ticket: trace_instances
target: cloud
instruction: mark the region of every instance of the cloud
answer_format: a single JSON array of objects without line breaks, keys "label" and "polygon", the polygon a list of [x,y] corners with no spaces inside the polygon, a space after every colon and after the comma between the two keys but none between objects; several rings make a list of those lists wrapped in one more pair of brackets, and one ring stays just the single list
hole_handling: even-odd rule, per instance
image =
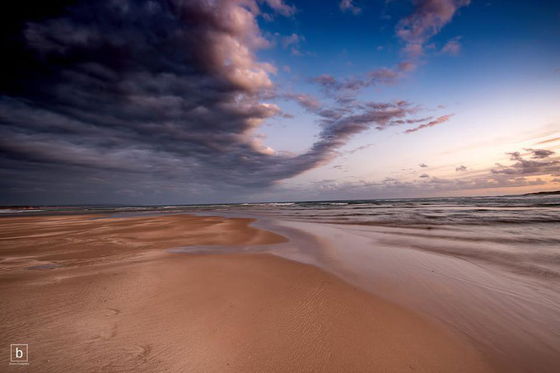
[{"label": "cloud", "polygon": [[446,24],[450,22],[459,9],[470,4],[470,0],[414,0],[415,6],[413,13],[399,22],[396,28],[396,34],[405,44],[403,50],[408,57],[416,58],[422,56],[427,42],[441,30]]},{"label": "cloud", "polygon": [[461,50],[461,45],[458,38],[454,38],[446,43],[441,49],[441,53],[450,55],[455,56],[459,55],[459,54]]},{"label": "cloud", "polygon": [[288,46],[296,45],[302,41],[303,39],[303,37],[297,34],[293,33],[290,35],[282,38],[282,46],[285,48],[290,47]]},{"label": "cloud", "polygon": [[362,150],[364,150],[373,146],[375,145],[373,144],[366,144],[350,150],[346,152],[348,153],[346,154],[353,154]]},{"label": "cloud", "polygon": [[283,37],[281,41],[282,47],[286,49],[289,48],[291,53],[291,54],[299,56],[303,54],[302,50],[301,52],[299,45],[306,39],[304,37],[298,34],[294,33],[291,33],[293,34]]},{"label": "cloud", "polygon": [[311,79],[312,82],[317,84],[322,87],[325,93],[331,96],[338,97],[343,97],[352,96],[358,94],[362,89],[373,86],[394,84],[407,73],[415,69],[415,66],[412,62],[406,61],[400,63],[392,68],[380,68],[372,70],[361,76],[347,78],[340,80],[329,74],[325,74],[317,76]]},{"label": "cloud", "polygon": [[439,117],[426,123],[424,123],[416,127],[409,129],[405,130],[405,133],[412,133],[420,130],[423,129],[447,122],[453,115],[454,114],[448,114]]},{"label": "cloud", "polygon": [[[272,9],[280,14],[284,16],[293,16],[297,11],[296,7],[288,4],[283,0],[260,0],[265,3]],[[256,7],[252,1],[246,1],[254,10]]]},{"label": "cloud", "polygon": [[413,63],[409,61],[404,61],[398,64],[398,71],[403,72],[408,72],[412,71],[416,69],[416,65]]},{"label": "cloud", "polygon": [[[278,156],[253,133],[264,120],[282,114],[279,106],[261,99],[263,92],[275,88],[270,76],[275,72],[274,66],[256,59],[254,51],[270,45],[262,35],[256,20],[261,13],[258,4],[252,1],[178,1],[99,1],[93,6],[87,2],[81,2],[52,17],[40,21],[24,22],[14,37],[20,38],[25,59],[2,79],[0,106],[2,114],[0,153],[2,170],[10,169],[10,180],[4,179],[8,188],[33,175],[47,188],[58,186],[58,179],[81,181],[77,174],[99,174],[99,178],[110,179],[112,172],[127,173],[135,180],[150,175],[201,185],[223,184],[264,186],[314,167],[316,159]],[[267,5],[286,15],[292,14],[292,8],[279,1],[269,1]]]},{"label": "cloud", "polygon": [[[498,190],[502,189],[535,186],[543,186],[548,183],[541,178],[529,178],[520,176],[486,174],[478,177],[448,178],[431,177],[423,173],[419,178],[412,180],[403,180],[395,178],[386,178],[380,181],[362,180],[345,181],[323,180],[315,182],[314,191],[321,191],[321,198],[330,199],[353,198],[358,199],[381,198],[389,196],[406,198],[412,195],[421,196],[440,196],[452,194],[465,195],[472,191],[483,193],[488,190]],[[560,182],[559,177],[551,182]]]},{"label": "cloud", "polygon": [[556,137],[554,138],[548,139],[538,142],[537,145],[539,145],[547,143],[555,142],[560,141],[560,137]]},{"label": "cloud", "polygon": [[341,0],[339,4],[339,8],[344,12],[350,12],[355,15],[359,15],[362,11],[363,10],[355,5],[353,0]]},{"label": "cloud", "polygon": [[352,136],[372,128],[379,130],[383,130],[393,126],[397,126],[402,125],[401,121],[416,114],[421,108],[406,101],[401,100],[393,102],[366,102],[349,105],[342,105],[331,107],[322,107],[316,112],[321,118],[319,121],[322,129],[318,135],[319,139],[312,147],[310,151],[301,157],[314,160],[315,164],[320,165],[328,161],[338,154],[334,151],[345,145]]},{"label": "cloud", "polygon": [[401,124],[398,120],[417,113],[420,109],[411,103],[403,100],[393,102],[369,102],[361,104],[356,107],[356,111],[350,111],[346,108],[332,109],[328,111],[322,111],[318,114],[323,117],[322,126],[326,138],[332,139],[335,134],[341,135],[343,133],[355,131],[358,128],[364,127],[364,129],[372,125],[381,130]]},{"label": "cloud", "polygon": [[499,163],[497,163],[495,168],[492,169],[492,173],[496,174],[529,176],[538,175],[544,175],[546,174],[554,176],[560,176],[560,160],[556,159],[541,161],[536,161],[524,159],[517,151],[513,153],[510,153],[511,159],[516,161],[515,163],[509,166],[505,166]]},{"label": "cloud", "polygon": [[458,167],[457,166],[455,170],[458,172],[462,172],[467,171],[467,167],[463,165],[462,165]]},{"label": "cloud", "polygon": [[534,159],[542,159],[547,158],[555,154],[555,152],[550,150],[544,149],[523,149],[531,153],[531,157]]},{"label": "cloud", "polygon": [[[443,178],[429,175],[424,173],[415,179],[390,177],[379,180],[353,179],[345,181],[341,179],[333,180],[320,180],[315,182],[312,189],[315,194],[319,190],[323,199],[347,199],[351,198],[360,199],[383,197],[408,197],[412,195],[419,196],[466,195],[476,190],[476,194],[485,193],[489,190],[498,191],[508,188],[539,186],[560,182],[560,159],[548,159],[544,161],[537,161],[540,165],[524,172],[518,172],[524,168],[516,163],[509,166],[500,166],[512,168],[515,172],[496,173],[493,169],[479,170],[471,175],[467,173],[461,173],[456,177]],[[520,152],[505,153],[515,162],[523,158]],[[301,193],[306,193],[302,189]]]},{"label": "cloud", "polygon": [[[325,106],[310,95],[277,93],[272,77],[276,71],[275,65],[257,60],[256,51],[270,46],[258,27],[258,18],[264,16],[263,5],[283,16],[293,16],[295,8],[282,1],[227,0],[209,1],[99,0],[93,5],[85,0],[65,9],[50,9],[43,17],[22,19],[11,37],[21,41],[8,58],[14,59],[0,83],[0,184],[3,201],[72,202],[123,202],[140,198],[145,204],[172,200],[233,199],[258,188],[264,188],[324,164],[334,158],[351,137],[371,128],[382,129],[419,121],[415,116],[420,108],[409,102],[355,102],[350,98],[339,97],[333,106]],[[269,118],[287,116],[273,100],[290,98],[317,115],[321,129],[316,142],[300,155],[289,155],[267,147],[256,131]],[[367,84],[388,83],[410,67],[398,65],[397,70],[375,70],[366,75]],[[357,83],[350,80],[341,83],[333,78],[334,84],[343,84],[346,90],[354,90]]]},{"label": "cloud", "polygon": [[327,89],[335,89],[339,87],[341,83],[338,82],[336,78],[331,75],[327,74],[322,74],[322,75],[312,78],[312,81],[318,84],[324,88]]},{"label": "cloud", "polygon": [[541,149],[524,149],[530,153],[532,159],[539,159],[537,160],[527,160],[519,151],[507,153],[510,157],[510,160],[515,161],[515,163],[509,166],[505,166],[499,163],[495,165],[498,166],[490,171],[495,174],[532,176],[533,175],[545,175],[560,176],[560,160],[556,159],[547,159],[555,152]]},{"label": "cloud", "polygon": [[307,110],[311,112],[316,112],[323,106],[318,99],[312,96],[307,94],[288,93],[283,95],[285,98],[294,100]]}]

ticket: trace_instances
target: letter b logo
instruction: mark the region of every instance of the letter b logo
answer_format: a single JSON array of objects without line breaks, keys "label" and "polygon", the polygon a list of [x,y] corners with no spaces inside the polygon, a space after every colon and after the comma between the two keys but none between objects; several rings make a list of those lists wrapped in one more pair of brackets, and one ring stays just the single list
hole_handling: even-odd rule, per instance
[{"label": "letter b logo", "polygon": [[11,356],[10,357],[10,363],[13,364],[27,364],[29,360],[28,349],[28,344],[11,344],[10,347]]}]

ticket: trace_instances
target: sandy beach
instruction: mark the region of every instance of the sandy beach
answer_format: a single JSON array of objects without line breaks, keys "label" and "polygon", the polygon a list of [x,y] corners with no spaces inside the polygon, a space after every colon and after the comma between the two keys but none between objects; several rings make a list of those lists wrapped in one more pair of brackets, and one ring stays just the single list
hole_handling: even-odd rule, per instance
[{"label": "sandy beach", "polygon": [[0,355],[8,357],[10,343],[29,343],[30,366],[5,366],[6,371],[55,372],[120,372],[127,371],[160,372],[482,372],[494,370],[466,338],[410,309],[399,306],[358,288],[319,268],[263,253],[247,253],[212,255],[176,253],[166,249],[196,245],[260,245],[285,243],[285,237],[249,226],[252,220],[178,215],[111,219],[98,215],[1,218],[0,223],[0,341]]}]

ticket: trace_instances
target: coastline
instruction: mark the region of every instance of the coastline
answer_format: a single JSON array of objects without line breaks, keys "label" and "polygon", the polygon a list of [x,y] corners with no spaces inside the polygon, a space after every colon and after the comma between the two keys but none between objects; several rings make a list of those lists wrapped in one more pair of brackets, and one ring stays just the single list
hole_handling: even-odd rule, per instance
[{"label": "coastline", "polygon": [[163,215],[114,219],[89,216],[72,216],[4,218],[0,221],[2,245],[0,296],[9,300],[0,306],[3,317],[0,332],[4,350],[7,343],[29,343],[31,352],[29,371],[218,371],[328,371],[352,370],[484,372],[492,370],[482,356],[466,339],[413,311],[366,292],[319,268],[262,253],[186,254],[168,250],[183,246],[238,245],[243,247],[278,244],[287,245],[285,237],[250,226],[252,219]]}]

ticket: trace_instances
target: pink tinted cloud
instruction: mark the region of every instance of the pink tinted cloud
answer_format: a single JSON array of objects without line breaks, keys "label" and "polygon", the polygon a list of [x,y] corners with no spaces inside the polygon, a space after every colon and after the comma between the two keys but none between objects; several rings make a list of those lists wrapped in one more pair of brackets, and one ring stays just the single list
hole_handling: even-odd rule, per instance
[{"label": "pink tinted cloud", "polygon": [[425,123],[419,126],[409,129],[406,130],[405,133],[412,133],[420,130],[423,129],[447,122],[453,115],[454,114],[448,114],[439,117],[427,123]]},{"label": "pink tinted cloud", "polygon": [[292,33],[292,34],[282,38],[282,47],[286,49],[289,48],[292,55],[301,55],[305,54],[300,50],[300,45],[305,39],[303,36],[295,33]]},{"label": "pink tinted cloud", "polygon": [[285,16],[290,16],[294,15],[296,11],[295,7],[287,4],[282,0],[260,0],[265,3],[271,8],[275,11]]},{"label": "pink tinted cloud", "polygon": [[356,15],[361,13],[362,9],[358,7],[354,4],[353,0],[341,0],[339,4],[339,8],[344,12],[350,12]]},{"label": "pink tinted cloud", "polygon": [[318,99],[310,95],[304,94],[293,93],[289,93],[284,95],[285,98],[294,100],[303,107],[309,111],[314,112],[318,111],[322,106]]},{"label": "pink tinted cloud", "polygon": [[414,12],[410,15],[399,22],[396,29],[397,36],[406,43],[403,51],[408,55],[412,57],[418,57],[423,54],[426,42],[438,33],[445,25],[451,21],[453,17],[460,8],[470,4],[470,0],[416,0]]},{"label": "pink tinted cloud", "polygon": [[459,54],[461,50],[461,45],[458,38],[454,38],[446,43],[441,49],[441,53],[450,55],[455,56],[459,55]]},{"label": "pink tinted cloud", "polygon": [[404,72],[408,72],[412,71],[416,69],[416,64],[413,63],[409,61],[405,61],[400,63],[399,62],[398,69],[399,71]]},{"label": "pink tinted cloud", "polygon": [[408,43],[403,49],[403,51],[408,57],[415,58],[422,56],[424,53],[424,46],[420,43]]}]

